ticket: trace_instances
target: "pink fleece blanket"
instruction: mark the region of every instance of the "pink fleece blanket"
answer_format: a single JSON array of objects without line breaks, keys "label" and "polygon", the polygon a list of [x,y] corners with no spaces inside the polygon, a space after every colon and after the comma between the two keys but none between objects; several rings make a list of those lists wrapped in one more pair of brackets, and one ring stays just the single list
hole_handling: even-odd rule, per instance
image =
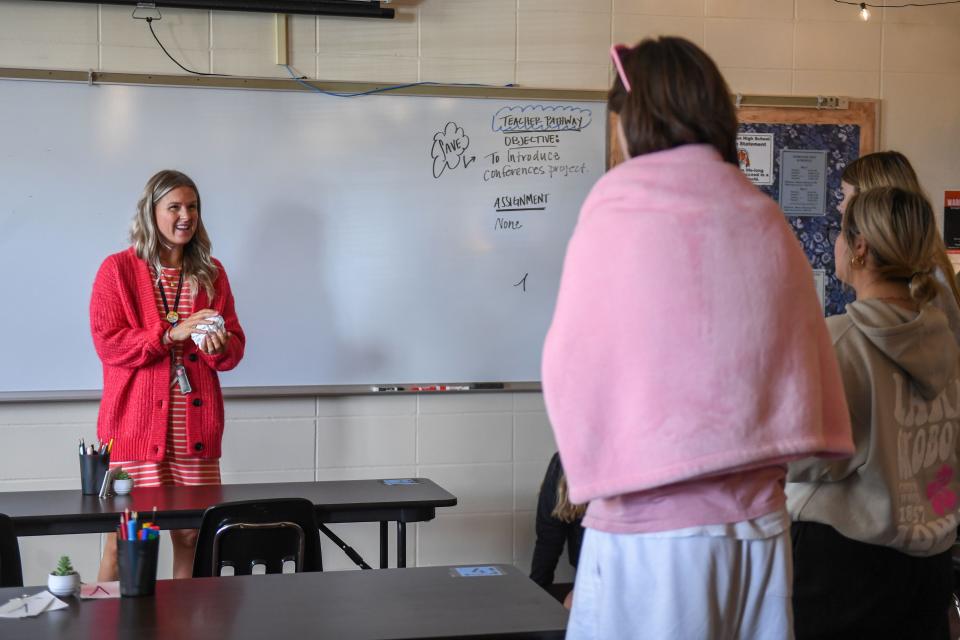
[{"label": "pink fleece blanket", "polygon": [[810,266],[779,208],[709,146],[689,145],[632,159],[604,175],[587,198],[568,248],[554,318],[544,347],[542,376],[545,399],[574,502],[619,495],[734,470],[766,466],[808,456],[845,456],[853,452],[848,412],[838,368],[817,297]]}]

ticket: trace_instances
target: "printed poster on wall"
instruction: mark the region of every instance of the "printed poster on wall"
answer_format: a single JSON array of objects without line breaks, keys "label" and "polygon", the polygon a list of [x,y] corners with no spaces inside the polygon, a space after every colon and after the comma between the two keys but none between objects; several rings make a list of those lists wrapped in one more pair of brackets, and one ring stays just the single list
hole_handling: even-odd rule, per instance
[{"label": "printed poster on wall", "polygon": [[826,216],[827,186],[827,150],[806,150],[784,149],[781,153],[780,182],[780,206],[788,216]]},{"label": "printed poster on wall", "polygon": [[754,185],[772,185],[774,181],[774,133],[738,133],[736,141],[739,167],[751,181]]},{"label": "printed poster on wall", "polygon": [[960,254],[960,190],[946,190],[944,198],[943,223],[944,227],[943,236],[946,248]]}]

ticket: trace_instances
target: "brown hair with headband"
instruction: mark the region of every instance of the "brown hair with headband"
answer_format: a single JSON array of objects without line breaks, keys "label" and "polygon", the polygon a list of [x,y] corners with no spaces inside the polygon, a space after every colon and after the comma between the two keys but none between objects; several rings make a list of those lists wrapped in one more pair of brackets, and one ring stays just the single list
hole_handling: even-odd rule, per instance
[{"label": "brown hair with headband", "polygon": [[918,303],[926,303],[935,298],[939,290],[931,272],[936,267],[937,227],[931,206],[923,195],[896,187],[879,187],[858,193],[852,197],[843,216],[841,230],[848,247],[854,246],[857,237],[865,239],[874,270],[885,280],[901,281],[908,284],[911,298]]},{"label": "brown hair with headband", "polygon": [[[713,60],[691,41],[676,37],[662,37],[657,39],[645,39],[633,48],[616,47],[612,53],[618,74],[608,95],[608,108],[619,115],[629,154],[634,157],[687,144],[708,144],[715,147],[725,161],[738,165],[736,144],[737,126],[736,112],[727,85]],[[628,91],[619,73],[620,67],[630,87]]]}]

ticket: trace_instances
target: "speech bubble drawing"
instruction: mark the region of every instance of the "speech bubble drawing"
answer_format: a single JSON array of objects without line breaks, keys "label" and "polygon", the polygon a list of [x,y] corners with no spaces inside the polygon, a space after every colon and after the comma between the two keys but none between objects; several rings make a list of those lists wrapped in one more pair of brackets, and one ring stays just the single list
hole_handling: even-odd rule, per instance
[{"label": "speech bubble drawing", "polygon": [[448,122],[442,131],[438,132],[434,135],[431,150],[431,155],[433,162],[433,178],[439,178],[446,169],[455,169],[461,165],[466,168],[476,157],[468,157],[464,155],[469,147],[470,141],[463,128],[454,122]]}]

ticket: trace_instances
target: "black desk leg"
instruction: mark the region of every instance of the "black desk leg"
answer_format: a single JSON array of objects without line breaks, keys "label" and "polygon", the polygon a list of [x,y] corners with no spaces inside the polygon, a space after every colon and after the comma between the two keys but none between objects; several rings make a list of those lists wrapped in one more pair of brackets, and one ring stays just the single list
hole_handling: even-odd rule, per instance
[{"label": "black desk leg", "polygon": [[406,563],[405,553],[406,547],[406,529],[405,522],[397,521],[397,568],[406,568]]},{"label": "black desk leg", "polygon": [[388,523],[384,521],[379,522],[380,528],[380,568],[383,569],[388,568]]}]

